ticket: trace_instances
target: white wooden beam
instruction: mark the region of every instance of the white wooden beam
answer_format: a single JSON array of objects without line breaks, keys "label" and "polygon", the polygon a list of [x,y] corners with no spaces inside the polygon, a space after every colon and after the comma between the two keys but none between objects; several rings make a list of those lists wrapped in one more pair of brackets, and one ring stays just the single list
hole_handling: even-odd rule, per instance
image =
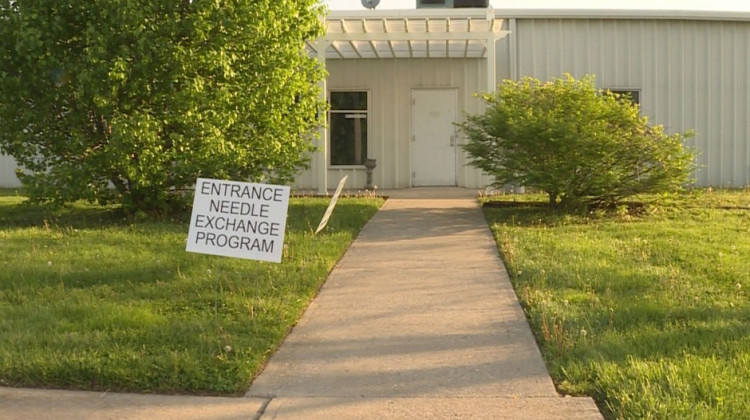
[{"label": "white wooden beam", "polygon": [[496,76],[496,33],[492,30],[494,25],[495,19],[493,8],[487,8],[487,19],[490,30],[487,34],[486,43],[487,77],[487,92],[491,93],[495,91],[497,83]]},{"label": "white wooden beam", "polygon": [[386,41],[409,40],[468,40],[487,39],[488,36],[494,36],[493,31],[484,31],[480,32],[416,32],[394,33],[329,33],[324,38],[329,41]]},{"label": "white wooden beam", "polygon": [[[328,184],[328,150],[327,146],[328,142],[329,130],[327,112],[325,110],[321,116],[321,127],[318,132],[317,147],[313,161],[318,194],[323,195],[328,195],[327,182]],[[315,49],[317,52],[317,60],[321,68],[325,68],[326,62],[326,52],[330,42],[324,39],[318,39],[315,43]],[[321,101],[327,101],[327,76],[319,82],[320,93],[319,93]]]}]

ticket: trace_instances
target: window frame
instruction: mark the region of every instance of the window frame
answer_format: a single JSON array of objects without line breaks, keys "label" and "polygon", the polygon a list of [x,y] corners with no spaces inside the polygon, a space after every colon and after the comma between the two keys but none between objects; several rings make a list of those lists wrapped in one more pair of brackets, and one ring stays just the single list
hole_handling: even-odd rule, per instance
[{"label": "window frame", "polygon": [[[364,160],[361,164],[334,164],[332,157],[332,139],[333,131],[332,127],[333,121],[332,114],[366,114],[366,122],[365,155],[365,161],[370,155],[370,147],[369,134],[371,130],[370,116],[371,102],[371,93],[369,89],[361,89],[353,88],[351,89],[331,89],[328,93],[328,101],[329,107],[327,120],[329,125],[327,142],[328,166],[329,169],[365,169],[365,164]],[[366,96],[366,109],[362,110],[350,109],[340,109],[334,110],[332,107],[332,102],[331,98],[332,94],[341,93],[348,93],[346,92],[359,93],[364,93]]]}]

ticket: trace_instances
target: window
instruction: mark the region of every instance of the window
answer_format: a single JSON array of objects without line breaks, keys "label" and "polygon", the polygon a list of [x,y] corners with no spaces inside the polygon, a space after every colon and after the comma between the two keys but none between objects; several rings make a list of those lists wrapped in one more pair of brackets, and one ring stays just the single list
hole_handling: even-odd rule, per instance
[{"label": "window", "polygon": [[330,92],[330,112],[329,116],[330,146],[330,163],[337,166],[346,165],[364,165],[367,158],[368,110],[368,93],[363,91]]},{"label": "window", "polygon": [[488,0],[454,0],[454,8],[486,8],[490,5]]},{"label": "window", "polygon": [[606,89],[613,94],[619,95],[619,97],[623,99],[627,98],[635,105],[640,105],[640,90],[614,89]]},{"label": "window", "polygon": [[418,9],[420,5],[446,5],[446,0],[421,0],[419,1],[418,2]]}]

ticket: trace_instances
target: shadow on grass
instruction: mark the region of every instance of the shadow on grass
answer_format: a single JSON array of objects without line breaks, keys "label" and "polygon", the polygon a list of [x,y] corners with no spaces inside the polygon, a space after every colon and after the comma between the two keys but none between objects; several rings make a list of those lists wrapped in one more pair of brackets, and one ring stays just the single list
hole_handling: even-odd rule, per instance
[{"label": "shadow on grass", "polygon": [[78,204],[58,210],[23,204],[21,196],[0,197],[0,255],[10,257],[0,263],[0,367],[0,385],[35,386],[121,391],[241,395],[300,314],[352,238],[378,209],[372,202],[341,200],[326,230],[316,236],[312,234],[328,204],[328,199],[292,199],[289,208],[285,254],[282,265],[185,252],[189,214],[167,219],[137,219],[126,217],[119,208]]},{"label": "shadow on grass", "polygon": [[74,205],[58,209],[54,209],[39,205],[25,202],[0,202],[0,226],[19,228],[60,226],[76,228],[86,228],[113,225],[121,226],[130,222],[124,211],[120,207],[110,206]]},{"label": "shadow on grass", "polygon": [[[101,206],[79,203],[56,209],[26,202],[19,197],[19,200],[0,202],[0,225],[7,228],[50,227],[78,229],[116,227],[138,225],[147,225],[153,223],[184,225],[186,233],[191,214],[190,210],[169,216],[140,218],[129,215],[118,205]],[[287,223],[287,231],[295,232],[314,231],[328,206],[330,198],[292,198],[289,205]],[[361,221],[359,217],[348,216],[343,218],[332,217],[328,225],[337,230],[358,231]],[[347,203],[345,198],[336,207],[346,207],[346,214],[364,215],[370,212],[371,206],[354,202]]]},{"label": "shadow on grass", "polygon": [[589,221],[585,212],[570,212],[552,208],[546,203],[515,203],[511,204],[503,204],[499,206],[489,205],[482,206],[485,216],[488,221],[519,227],[525,227],[556,226],[562,224],[581,223],[585,223]]}]

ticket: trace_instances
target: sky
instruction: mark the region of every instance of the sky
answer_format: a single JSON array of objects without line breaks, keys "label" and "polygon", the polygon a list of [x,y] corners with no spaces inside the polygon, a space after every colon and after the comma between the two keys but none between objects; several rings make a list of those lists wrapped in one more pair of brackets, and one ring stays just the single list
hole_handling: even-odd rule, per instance
[{"label": "sky", "polygon": [[[562,9],[637,9],[660,10],[694,10],[717,11],[743,11],[750,12],[750,0],[490,0],[490,4],[496,9],[509,8],[518,8],[522,9],[531,8]],[[364,10],[360,0],[324,0],[331,10]],[[381,0],[376,10],[395,9],[415,9],[416,0]]]}]

